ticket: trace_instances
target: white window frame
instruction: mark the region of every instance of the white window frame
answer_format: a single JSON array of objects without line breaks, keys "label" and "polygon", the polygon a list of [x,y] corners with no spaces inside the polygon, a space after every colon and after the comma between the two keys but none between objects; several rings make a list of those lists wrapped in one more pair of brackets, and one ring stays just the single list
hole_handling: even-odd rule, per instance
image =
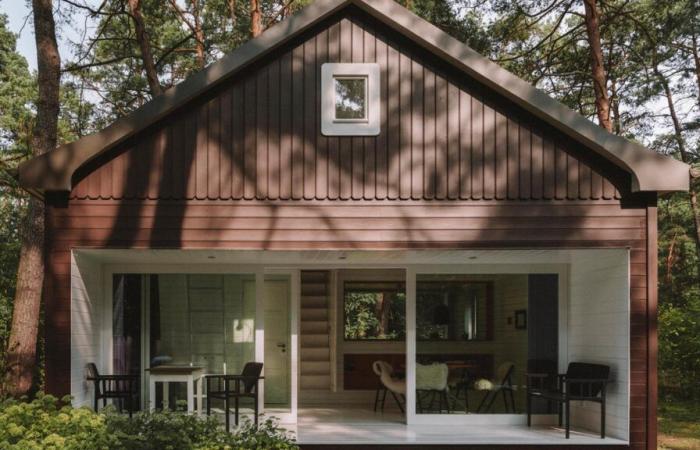
[{"label": "white window frame", "polygon": [[[321,130],[323,135],[330,136],[377,136],[380,132],[380,69],[378,63],[323,63],[321,70],[321,103],[322,107],[321,118],[322,122]],[[366,78],[365,118],[360,119],[336,119],[335,114],[335,78]]]}]

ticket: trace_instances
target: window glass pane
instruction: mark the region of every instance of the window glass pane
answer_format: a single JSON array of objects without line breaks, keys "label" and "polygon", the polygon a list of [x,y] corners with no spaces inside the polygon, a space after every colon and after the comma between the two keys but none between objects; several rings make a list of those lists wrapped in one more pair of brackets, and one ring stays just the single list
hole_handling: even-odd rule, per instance
[{"label": "window glass pane", "polygon": [[367,77],[334,77],[335,103],[335,118],[341,120],[366,119],[366,87]]},{"label": "window glass pane", "polygon": [[389,282],[345,282],[344,287],[344,336],[346,340],[403,340],[405,336],[405,293],[403,283]]},{"label": "window glass pane", "polygon": [[[422,274],[416,276],[416,411],[420,414],[521,414],[525,411],[526,373],[542,373],[546,383],[556,379],[558,331],[558,279],[556,275],[501,274],[487,275],[440,275]],[[545,403],[533,405],[533,411],[540,413],[552,413],[551,408]]]}]

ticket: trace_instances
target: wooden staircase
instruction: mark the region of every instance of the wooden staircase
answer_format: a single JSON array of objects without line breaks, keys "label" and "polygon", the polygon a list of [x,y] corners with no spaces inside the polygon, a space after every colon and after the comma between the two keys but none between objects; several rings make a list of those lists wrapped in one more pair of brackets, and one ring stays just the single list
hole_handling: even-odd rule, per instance
[{"label": "wooden staircase", "polygon": [[329,303],[329,281],[330,273],[326,271],[301,271],[300,320],[300,386],[301,390],[330,390],[331,385],[330,342]]}]

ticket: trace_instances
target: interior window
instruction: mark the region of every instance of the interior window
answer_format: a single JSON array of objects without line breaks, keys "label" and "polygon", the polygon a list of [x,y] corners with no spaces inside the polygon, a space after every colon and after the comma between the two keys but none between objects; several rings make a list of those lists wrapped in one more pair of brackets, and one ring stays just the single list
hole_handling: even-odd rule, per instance
[{"label": "interior window", "polygon": [[344,340],[403,340],[405,336],[405,291],[403,283],[391,282],[364,282],[355,281],[344,283]]},{"label": "interior window", "polygon": [[346,120],[362,120],[366,119],[367,105],[367,77],[334,77],[335,105],[335,119],[343,121]]}]

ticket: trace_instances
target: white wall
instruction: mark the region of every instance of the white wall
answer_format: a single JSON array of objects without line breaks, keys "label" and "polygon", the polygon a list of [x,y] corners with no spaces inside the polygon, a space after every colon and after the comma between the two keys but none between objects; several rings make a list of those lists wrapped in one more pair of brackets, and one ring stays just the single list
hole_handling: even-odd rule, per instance
[{"label": "white wall", "polygon": [[71,392],[74,406],[93,406],[93,390],[92,383],[88,383],[85,379],[85,367],[87,363],[94,362],[100,370],[106,370],[101,365],[101,336],[103,287],[101,266],[95,259],[73,252],[71,258]]},{"label": "white wall", "polygon": [[[629,439],[629,322],[629,265],[628,250],[598,250],[596,251],[581,251],[572,261],[570,272],[570,291],[568,315],[568,361],[599,363],[611,366],[611,377],[612,381],[609,385],[607,400],[607,435],[625,440]],[[600,406],[591,402],[581,403],[577,402],[572,404],[572,425],[599,431]]]}]

